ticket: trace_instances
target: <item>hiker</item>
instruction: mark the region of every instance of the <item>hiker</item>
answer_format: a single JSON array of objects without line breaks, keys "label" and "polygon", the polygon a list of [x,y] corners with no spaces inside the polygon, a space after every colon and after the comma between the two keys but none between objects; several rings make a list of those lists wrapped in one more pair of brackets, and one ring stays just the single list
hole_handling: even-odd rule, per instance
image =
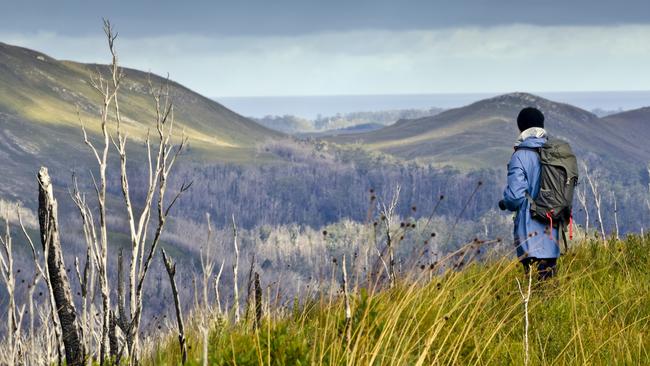
[{"label": "hiker", "polygon": [[[504,191],[504,199],[499,202],[500,209],[516,212],[514,220],[514,239],[517,255],[524,267],[526,273],[535,265],[541,281],[555,276],[557,259],[560,255],[560,232],[564,235],[564,228],[572,226],[571,205],[573,198],[573,188],[577,181],[577,164],[568,144],[554,139],[551,147],[544,125],[544,115],[539,109],[528,107],[521,110],[517,118],[517,123],[520,133],[515,145],[515,150],[508,165],[507,185]],[[554,168],[561,165],[564,170],[546,172],[542,178],[542,166]],[[544,155],[543,149],[553,149],[554,156]],[[542,165],[542,159],[553,160],[553,165]],[[558,186],[565,191],[557,192],[550,188]],[[547,193],[538,199],[541,187]],[[557,156],[564,160],[557,161]],[[564,242],[566,248],[566,236]]]}]

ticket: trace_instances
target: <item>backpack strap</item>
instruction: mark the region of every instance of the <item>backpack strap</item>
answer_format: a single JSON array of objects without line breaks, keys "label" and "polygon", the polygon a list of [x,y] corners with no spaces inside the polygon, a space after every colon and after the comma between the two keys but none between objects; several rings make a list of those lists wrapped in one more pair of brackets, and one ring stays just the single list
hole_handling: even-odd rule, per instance
[{"label": "backpack strap", "polygon": [[566,254],[568,251],[568,243],[565,230],[564,229],[564,220],[561,220],[558,226],[558,231],[561,231],[562,239],[564,246],[564,253]]},{"label": "backpack strap", "polygon": [[533,211],[536,209],[536,205],[535,201],[531,195],[530,195],[527,190],[525,193],[525,197],[530,205],[529,210]]},{"label": "backpack strap", "polygon": [[515,152],[519,150],[528,150],[536,152],[539,154],[541,154],[541,146],[540,148],[536,148],[523,146],[515,146],[514,149]]}]

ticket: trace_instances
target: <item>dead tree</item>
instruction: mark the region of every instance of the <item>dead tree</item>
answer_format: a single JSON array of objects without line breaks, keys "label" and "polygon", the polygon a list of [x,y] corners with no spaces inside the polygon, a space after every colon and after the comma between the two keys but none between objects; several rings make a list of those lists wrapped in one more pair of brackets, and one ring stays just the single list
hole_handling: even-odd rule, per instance
[{"label": "dead tree", "polygon": [[6,287],[8,300],[7,309],[7,331],[6,335],[7,343],[7,348],[4,352],[0,352],[0,360],[2,360],[2,354],[4,353],[5,362],[9,365],[13,365],[18,364],[22,353],[21,332],[22,319],[24,312],[24,305],[18,310],[15,297],[15,282],[12,241],[10,229],[8,213],[5,216],[5,234],[3,239],[0,235],[0,242],[3,250],[0,254],[0,271]]},{"label": "dead tree", "polygon": [[348,346],[351,339],[351,328],[352,316],[350,302],[349,286],[347,273],[346,262],[346,257],[347,256],[343,255],[342,260],[342,284],[344,297],[345,315],[345,341]]},{"label": "dead tree", "polygon": [[[59,359],[59,365],[62,356],[61,351],[61,346],[63,342],[61,331],[56,311],[56,306],[51,284],[48,275],[48,265],[47,260],[49,253],[49,248],[45,248],[43,255],[43,260],[44,266],[41,265],[41,260],[38,255],[33,241],[28,234],[19,211],[17,215],[23,234],[30,246],[36,271],[35,277],[37,276],[43,279],[47,287],[48,303],[50,311],[48,317],[44,317],[42,311],[39,315],[42,328],[45,327],[46,331],[49,332],[48,319],[51,319],[53,325],[55,338],[57,343],[56,348],[57,355]],[[50,344],[47,343],[47,351],[45,357],[46,362],[49,363],[51,359]],[[33,290],[29,295],[30,305],[30,315],[33,311]],[[33,327],[33,314],[30,320],[30,338],[34,334]],[[34,285],[31,290],[35,289],[35,284],[38,282],[35,278],[33,281]],[[49,333],[45,337],[46,343],[49,339]]]},{"label": "dead tree", "polygon": [[263,297],[259,273],[255,271],[254,275],[255,303],[255,318],[254,326],[257,330],[261,325],[262,316],[263,312],[263,304],[262,297]]},{"label": "dead tree", "polygon": [[84,123],[79,117],[85,143],[90,149],[97,163],[99,171],[99,183],[93,178],[98,203],[100,236],[96,264],[99,271],[100,288],[102,299],[102,330],[100,346],[100,364],[103,365],[110,352],[109,339],[109,330],[111,323],[110,314],[111,310],[110,301],[110,288],[108,282],[108,270],[107,266],[108,256],[108,232],[106,218],[106,195],[107,181],[106,172],[108,164],[108,154],[111,140],[108,129],[109,112],[113,103],[116,99],[118,91],[123,75],[117,64],[117,56],[114,50],[114,42],[117,36],[113,31],[111,23],[104,19],[104,30],[112,56],[112,62],[110,66],[111,81],[106,80],[101,72],[97,73],[96,77],[91,78],[91,85],[100,95],[102,99],[101,114],[101,144],[98,148],[88,137]]},{"label": "dead tree", "polygon": [[237,227],[235,222],[234,213],[232,219],[233,240],[235,255],[235,260],[233,266],[233,279],[234,303],[234,313],[235,323],[238,323],[240,319],[239,290],[238,287],[238,277],[239,255],[239,250],[237,238]]},{"label": "dead tree", "polygon": [[615,193],[612,192],[612,197],[614,205],[614,211],[615,231],[615,236],[616,240],[620,240],[619,231],[618,214],[618,210],[617,201]]},{"label": "dead tree", "polygon": [[601,209],[602,199],[601,193],[599,189],[599,183],[596,176],[595,178],[587,167],[586,163],[583,163],[586,178],[591,189],[591,190],[596,208],[602,241],[606,244],[606,237],[603,220],[602,219],[602,213]]},{"label": "dead tree", "polygon": [[[648,209],[650,212],[650,181],[648,184],[647,190],[648,198],[646,198],[645,202]],[[647,167],[648,176],[650,177],[650,163]],[[643,227],[642,230],[643,232]],[[642,235],[643,237],[643,234]]]},{"label": "dead tree", "polygon": [[181,353],[183,366],[187,360],[187,349],[181,304],[175,279],[176,269],[176,265],[171,258],[167,256],[165,250],[162,248],[162,254],[165,267],[169,276],[176,313],[178,328],[178,333],[179,345]]},{"label": "dead tree", "polygon": [[223,314],[221,303],[220,295],[219,286],[220,279],[222,274],[225,262],[223,259],[219,270],[214,280],[215,300],[215,301],[217,305],[217,315],[220,320]]},{"label": "dead tree", "polygon": [[[161,237],[169,212],[181,194],[188,190],[192,184],[183,183],[176,195],[167,203],[165,199],[170,172],[187,143],[187,138],[183,136],[178,147],[171,143],[171,139],[174,134],[174,115],[168,83],[156,89],[150,81],[150,93],[153,98],[155,113],[154,125],[157,137],[156,153],[151,152],[153,147],[148,133],[145,141],[147,156],[148,178],[145,197],[139,216],[135,214],[132,202],[127,171],[127,136],[122,127],[122,118],[119,106],[119,92],[124,76],[123,72],[119,65],[114,43],[117,36],[114,32],[110,23],[105,21],[104,28],[112,58],[107,80],[101,72],[91,80],[91,84],[99,93],[103,100],[101,119],[101,127],[103,142],[99,149],[89,140],[82,120],[81,123],[85,142],[95,157],[99,168],[99,184],[95,183],[98,204],[100,236],[97,247],[95,261],[98,269],[102,296],[102,313],[103,317],[100,362],[104,361],[110,351],[108,336],[110,325],[110,289],[108,285],[106,264],[108,255],[106,212],[106,173],[109,145],[113,145],[119,155],[121,188],[130,236],[130,254],[128,284],[128,292],[123,291],[124,299],[119,304],[117,324],[125,336],[130,362],[136,363],[139,351],[139,329],[141,320],[143,285]],[[147,240],[152,213],[155,209],[157,217],[153,240]],[[114,119],[116,138],[110,136],[108,131],[109,113]],[[94,227],[92,216],[83,213],[91,211],[81,207],[82,217],[90,222],[89,227]]]},{"label": "dead tree", "polygon": [[248,275],[247,280],[246,295],[246,299],[244,311],[244,322],[248,324],[249,311],[251,307],[251,302],[254,301],[254,294],[251,292],[255,290],[253,286],[254,279],[253,275],[255,266],[255,252],[251,256],[251,257]]},{"label": "dead tree", "polygon": [[[382,202],[381,205],[381,214],[384,225],[386,238],[386,246],[388,253],[389,260],[387,268],[388,268],[389,283],[391,288],[395,286],[396,279],[395,270],[395,261],[394,250],[395,240],[393,236],[393,222],[395,213],[398,203],[401,187],[398,185],[388,205]],[[386,267],[386,265],[382,255],[380,252],[380,258]]]},{"label": "dead tree", "polygon": [[[95,296],[95,283],[97,264],[100,259],[98,254],[100,249],[95,227],[92,211],[87,204],[85,196],[79,191],[76,177],[73,173],[72,179],[73,185],[70,195],[80,214],[85,243],[86,243],[86,258],[83,273],[80,270],[78,258],[75,263],[78,280],[80,284],[82,300],[82,327],[84,335],[84,341],[88,354],[88,365],[92,365],[93,357],[91,352],[92,346],[92,341],[95,337],[96,333],[95,323],[94,321],[96,312],[94,308],[93,300]],[[115,319],[111,319],[109,325],[114,328]]]},{"label": "dead tree", "polygon": [[214,268],[214,261],[212,257],[211,249],[212,231],[210,220],[210,215],[206,212],[206,219],[208,231],[205,246],[205,248],[201,250],[200,257],[200,262],[201,262],[203,286],[202,290],[203,298],[203,304],[204,310],[210,313],[211,311],[211,307],[209,301],[208,291],[210,279]]},{"label": "dead tree", "polygon": [[587,199],[587,187],[585,184],[581,184],[576,191],[576,195],[585,215],[585,223],[584,225],[585,235],[588,235],[589,231],[590,221],[590,217]]},{"label": "dead tree", "polygon": [[529,267],[528,272],[528,285],[526,294],[522,289],[519,279],[516,279],[518,287],[519,292],[524,306],[524,365],[527,366],[529,363],[529,305],[531,295],[532,283],[532,275],[533,269]]},{"label": "dead tree", "polygon": [[53,194],[53,189],[47,169],[42,166],[38,174],[39,190],[39,219],[42,247],[48,254],[46,258],[48,275],[55,301],[57,311],[61,326],[63,342],[65,347],[67,365],[82,365],[85,359],[85,349],[82,339],[81,329],[78,322],[69,282],[65,268],[59,235],[59,229],[57,215],[57,202]]},{"label": "dead tree", "polygon": [[214,262],[211,253],[211,247],[212,231],[209,213],[206,213],[206,219],[208,232],[205,245],[200,252],[200,257],[202,272],[202,286],[203,308],[200,312],[201,320],[199,327],[202,336],[203,354],[203,364],[207,366],[208,362],[208,340],[212,311],[209,303],[208,290],[210,278],[211,278],[214,266]]}]

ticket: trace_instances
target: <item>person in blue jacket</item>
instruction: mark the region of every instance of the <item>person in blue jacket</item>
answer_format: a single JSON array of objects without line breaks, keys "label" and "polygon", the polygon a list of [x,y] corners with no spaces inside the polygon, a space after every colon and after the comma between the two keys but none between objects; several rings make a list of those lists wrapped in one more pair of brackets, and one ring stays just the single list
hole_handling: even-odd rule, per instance
[{"label": "person in blue jacket", "polygon": [[500,209],[516,212],[514,220],[514,241],[517,255],[527,274],[532,266],[536,266],[540,279],[546,279],[555,275],[556,263],[560,253],[558,232],[556,228],[552,228],[546,223],[531,218],[530,204],[526,194],[535,199],[540,191],[540,176],[541,168],[539,156],[535,149],[544,145],[548,139],[544,126],[544,115],[536,108],[529,107],[521,110],[517,118],[517,123],[520,133],[515,145],[515,150],[508,165],[507,185],[503,193],[504,198],[499,203]]}]

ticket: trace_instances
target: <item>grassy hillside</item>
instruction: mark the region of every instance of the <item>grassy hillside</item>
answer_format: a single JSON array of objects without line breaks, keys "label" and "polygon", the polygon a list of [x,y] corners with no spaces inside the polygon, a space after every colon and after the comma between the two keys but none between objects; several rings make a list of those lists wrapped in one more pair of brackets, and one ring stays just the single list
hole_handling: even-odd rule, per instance
[{"label": "grassy hillside", "polygon": [[[56,178],[68,182],[71,170],[85,171],[95,165],[83,140],[80,128],[78,111],[92,138],[99,136],[101,97],[91,85],[91,77],[96,77],[98,72],[108,75],[107,66],[84,64],[57,60],[36,51],[0,43],[0,156],[5,165],[0,180],[0,192],[5,199],[24,200],[21,196],[32,192],[35,186],[31,183],[40,165],[48,165]],[[142,142],[146,133],[154,126],[155,116],[154,102],[150,94],[150,84],[157,89],[168,82],[173,103],[177,135],[183,130],[189,139],[189,149],[184,159],[197,159],[201,161],[220,161],[249,162],[257,158],[256,144],[267,139],[283,136],[278,132],[268,129],[177,83],[133,69],[123,69],[125,77],[120,90],[120,108],[125,128],[131,141],[129,145],[136,154],[131,155],[134,166],[145,157]]]},{"label": "grassy hillside", "polygon": [[[67,61],[59,61],[34,51],[0,43],[0,110],[28,120],[45,124],[78,126],[77,107],[81,111],[83,119],[88,120],[89,129],[97,124],[92,122],[98,118],[100,97],[91,85],[90,78],[99,72],[106,75],[108,70],[105,65],[83,64]],[[198,142],[219,147],[250,147],[257,139],[281,135],[227,109],[221,105],[190,90],[170,80],[170,92],[175,105],[175,117],[180,126],[185,129],[188,136]],[[156,88],[167,81],[158,76],[131,69],[124,69],[126,78],[122,87],[120,106],[122,114],[136,136],[144,134],[147,128],[154,119],[154,112],[149,94],[149,79]]]},{"label": "grassy hillside", "polygon": [[[518,134],[515,121],[519,111],[525,106],[536,106],[542,110],[546,118],[546,127],[550,133],[568,140],[579,154],[593,153],[607,159],[639,162],[650,158],[650,154],[646,153],[639,154],[637,140],[632,146],[615,127],[607,135],[600,129],[607,122],[599,120],[594,114],[570,105],[554,102],[528,93],[512,93],[476,102],[467,106],[446,111],[434,116],[411,120],[403,120],[380,130],[331,138],[333,142],[344,143],[361,142],[369,147],[409,159],[418,158],[428,160],[440,165],[448,164],[462,167],[503,166],[512,152],[512,145]],[[635,133],[648,139],[648,131],[644,129]]]},{"label": "grassy hillside", "polygon": [[[496,259],[484,264],[472,264],[460,271],[450,271],[430,279],[428,269],[419,270],[416,280],[404,280],[394,289],[371,294],[362,289],[352,300],[352,324],[350,341],[345,340],[344,306],[340,298],[324,297],[310,302],[302,309],[286,309],[285,315],[274,315],[272,319],[266,318],[259,330],[255,331],[248,325],[233,326],[211,324],[210,347],[210,364],[249,365],[304,365],[311,364],[346,365],[524,364],[524,308],[517,284],[518,279],[526,293],[527,279],[517,261],[510,259]],[[545,283],[533,281],[529,307],[529,352],[531,365],[562,364],[647,364],[650,360],[650,339],[647,330],[650,325],[650,274],[647,270],[649,264],[650,238],[630,237],[621,242],[584,242],[575,246],[561,259],[557,278]],[[147,360],[150,364],[173,365],[178,363],[178,346],[171,334],[166,341],[154,348],[154,354]],[[200,364],[201,344],[194,331],[190,337],[190,364]]]}]

